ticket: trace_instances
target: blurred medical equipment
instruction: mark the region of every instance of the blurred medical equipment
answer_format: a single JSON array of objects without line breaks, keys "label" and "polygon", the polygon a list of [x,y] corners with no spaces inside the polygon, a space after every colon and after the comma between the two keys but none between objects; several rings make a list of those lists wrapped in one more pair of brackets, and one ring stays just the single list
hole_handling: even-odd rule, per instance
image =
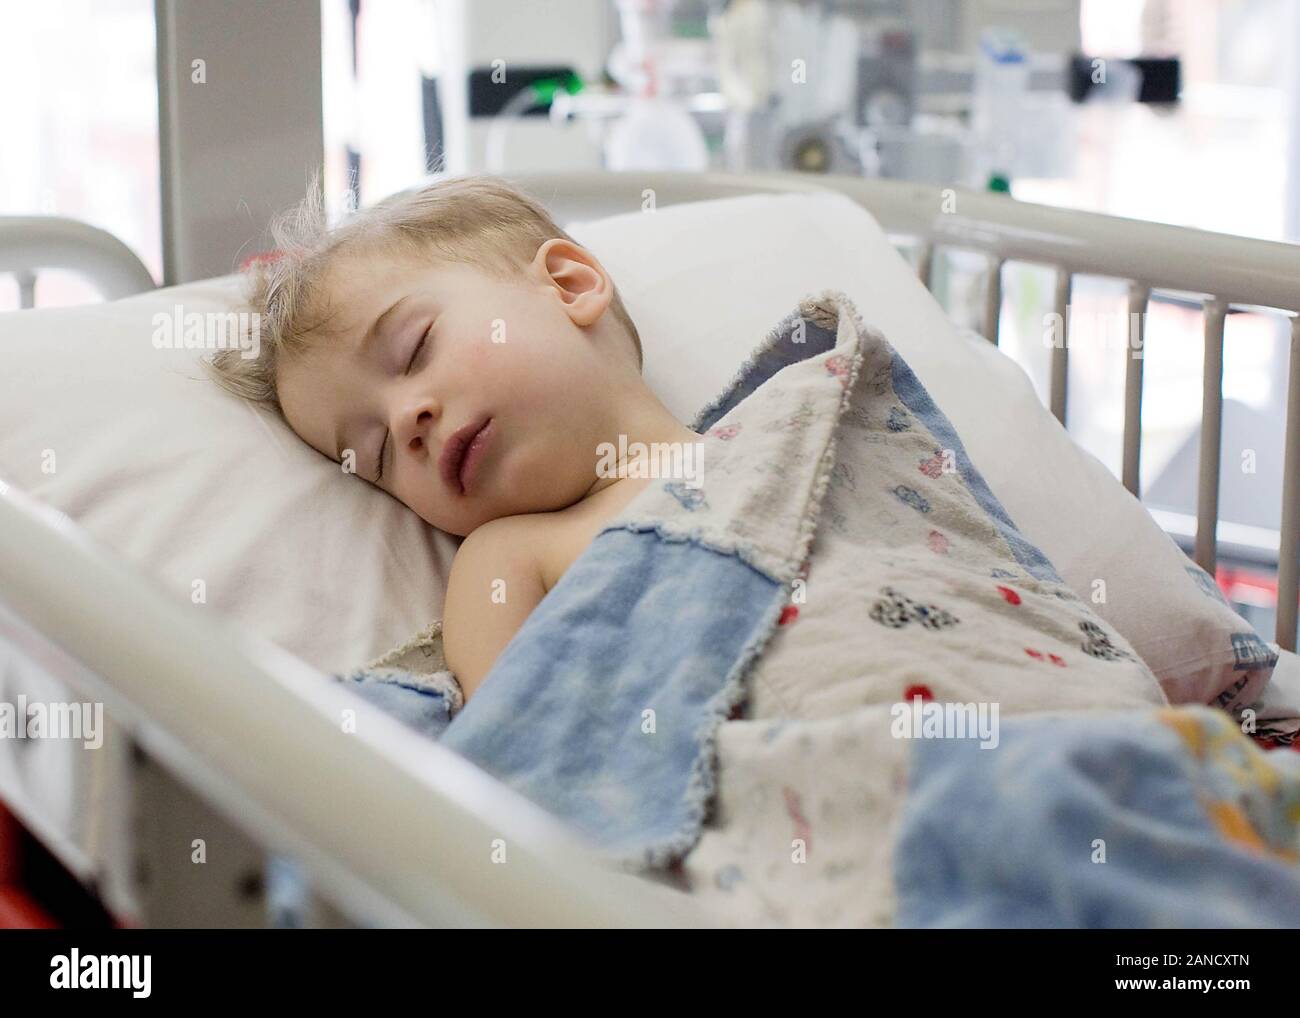
[{"label": "blurred medical equipment", "polygon": [[796,4],[773,0],[735,0],[711,24],[717,34],[720,86],[728,104],[727,168],[849,172],[943,184],[1004,187],[1012,176],[1059,177],[1072,172],[1072,103],[1099,98],[1167,102],[1177,99],[1177,61],[1105,61],[1080,56],[1079,3],[994,4],[909,0]]},{"label": "blurred medical equipment", "polygon": [[[526,172],[553,168],[787,170],[886,177],[1001,189],[1012,178],[1065,176],[1073,171],[1073,106],[1083,101],[1176,102],[1179,86],[1176,59],[1107,60],[1080,55],[1079,0],[1049,0],[1035,4],[913,0],[556,0],[543,19],[534,12],[505,16],[502,0],[474,3],[447,0],[440,5],[443,47],[460,55],[444,67],[447,123],[437,136],[446,143],[449,171]],[[468,83],[467,101],[451,97]]]},{"label": "blurred medical equipment", "polygon": [[660,92],[660,79],[672,70],[672,43],[669,4],[650,0],[617,0],[623,39],[610,61],[611,74],[617,66],[623,72],[622,85],[633,96],[623,115],[617,120],[605,139],[605,168],[617,171],[641,169],[703,171],[709,167],[709,153],[702,129],[674,96]]},{"label": "blurred medical equipment", "polygon": [[607,0],[550,0],[546,3],[522,4],[501,0],[435,0],[431,47],[438,53],[431,70],[436,81],[438,105],[436,136],[428,141],[448,173],[486,172],[497,165],[514,171],[595,169],[603,166],[601,135],[594,125],[564,124],[549,116],[553,99],[565,91],[557,83],[586,91],[601,78],[606,59],[617,37],[616,13]]}]

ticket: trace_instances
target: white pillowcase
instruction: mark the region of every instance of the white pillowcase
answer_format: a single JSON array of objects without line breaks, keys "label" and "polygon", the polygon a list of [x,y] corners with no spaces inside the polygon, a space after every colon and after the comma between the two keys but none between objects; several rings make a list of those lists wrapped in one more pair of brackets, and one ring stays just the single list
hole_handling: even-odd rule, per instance
[{"label": "white pillowcase", "polygon": [[1241,668],[1233,637],[1245,649],[1268,650],[1247,624],[1196,577],[1207,579],[1100,462],[1077,446],[1039,401],[1025,372],[984,338],[956,329],[870,214],[842,194],[750,196],[628,214],[567,227],[574,237],[597,255],[615,280],[643,339],[646,380],[680,419],[687,421],[725,385],[760,338],[804,296],[827,289],[843,290],[854,301],[866,324],[877,326],[908,363],[953,424],[977,467],[1023,534],[1049,557],[1065,581],[1128,639],[1160,679],[1171,702],[1208,702],[1231,690],[1226,706],[1252,702],[1268,680],[1268,667]]},{"label": "white pillowcase", "polygon": [[161,290],[106,304],[0,314],[0,476],[73,517],[96,538],[160,580],[196,611],[218,612],[247,624],[318,667],[335,672],[355,667],[406,638],[439,614],[455,540],[436,532],[403,505],[313,451],[277,419],[223,392],[206,376],[199,362],[206,350],[155,349],[153,317],[156,312],[225,312],[236,306],[241,289],[235,276]]},{"label": "white pillowcase", "polygon": [[[220,391],[201,371],[202,351],[154,349],[154,313],[231,310],[239,297],[238,281],[230,277],[153,292],[111,304],[0,314],[0,476],[73,516],[97,538],[173,588],[197,610],[223,612],[326,670],[345,671],[398,644],[439,615],[455,541],[306,446],[283,423]],[[1207,702],[1246,677],[1236,699],[1252,699],[1267,679],[1267,670],[1235,671],[1231,637],[1250,626],[1200,589],[1186,570],[1191,563],[1097,460],[1079,450],[1040,404],[1022,370],[982,339],[958,333],[867,212],[840,195],[745,196],[572,225],[573,237],[593,249],[614,277],[643,339],[647,381],[683,422],[717,394],[764,335],[807,294],[841,288],[900,351],[956,427],[973,459],[1026,537],[1043,549],[1072,588],[1092,601],[1095,581],[1104,581],[1106,601],[1093,604],[1145,657],[1172,700]]]}]

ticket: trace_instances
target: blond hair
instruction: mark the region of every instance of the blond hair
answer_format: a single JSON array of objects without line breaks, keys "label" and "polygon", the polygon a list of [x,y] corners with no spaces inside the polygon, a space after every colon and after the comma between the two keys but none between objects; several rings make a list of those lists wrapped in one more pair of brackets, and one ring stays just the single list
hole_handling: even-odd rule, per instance
[{"label": "blond hair", "polygon": [[[250,358],[237,348],[219,350],[206,362],[210,374],[225,390],[283,415],[275,376],[281,356],[308,348],[312,334],[327,332],[328,272],[341,254],[379,254],[432,255],[444,261],[473,265],[502,280],[517,279],[545,241],[558,237],[576,243],[538,202],[502,178],[481,175],[446,179],[396,194],[352,215],[332,230],[328,227],[321,192],[314,177],[305,200],[275,218],[270,227],[274,253],[251,260],[246,271],[249,310],[259,315],[259,354]],[[639,371],[643,363],[640,336],[615,286],[610,309],[634,346]]]}]

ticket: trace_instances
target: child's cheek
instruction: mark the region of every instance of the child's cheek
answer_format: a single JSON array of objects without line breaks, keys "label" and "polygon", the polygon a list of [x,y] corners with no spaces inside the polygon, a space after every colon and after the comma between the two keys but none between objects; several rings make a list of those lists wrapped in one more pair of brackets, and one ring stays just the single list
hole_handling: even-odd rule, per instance
[{"label": "child's cheek", "polygon": [[514,318],[502,317],[493,317],[486,320],[482,333],[485,340],[477,345],[480,358],[477,366],[486,367],[508,356],[513,347],[517,347],[521,343],[523,323]]},{"label": "child's cheek", "polygon": [[480,378],[486,373],[494,371],[508,343],[497,341],[496,336],[506,334],[505,330],[499,333],[494,329],[493,320],[487,320],[470,329],[457,345],[456,354],[456,372],[461,379],[468,380]]},{"label": "child's cheek", "polygon": [[494,319],[488,322],[486,341],[474,343],[466,365],[473,378],[490,384],[514,387],[521,374],[527,375],[525,367],[529,354],[528,340],[523,332],[524,324],[502,319]]}]

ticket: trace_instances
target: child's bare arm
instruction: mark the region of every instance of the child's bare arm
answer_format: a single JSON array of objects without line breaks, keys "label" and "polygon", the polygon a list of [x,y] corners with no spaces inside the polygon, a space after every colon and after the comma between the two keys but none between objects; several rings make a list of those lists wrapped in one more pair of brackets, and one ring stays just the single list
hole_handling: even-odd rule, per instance
[{"label": "child's bare arm", "polygon": [[519,517],[504,517],[480,526],[464,540],[454,559],[449,578],[444,610],[443,645],[448,668],[456,675],[466,700],[473,694],[501,652],[545,594],[546,590],[536,555],[533,521]]}]

